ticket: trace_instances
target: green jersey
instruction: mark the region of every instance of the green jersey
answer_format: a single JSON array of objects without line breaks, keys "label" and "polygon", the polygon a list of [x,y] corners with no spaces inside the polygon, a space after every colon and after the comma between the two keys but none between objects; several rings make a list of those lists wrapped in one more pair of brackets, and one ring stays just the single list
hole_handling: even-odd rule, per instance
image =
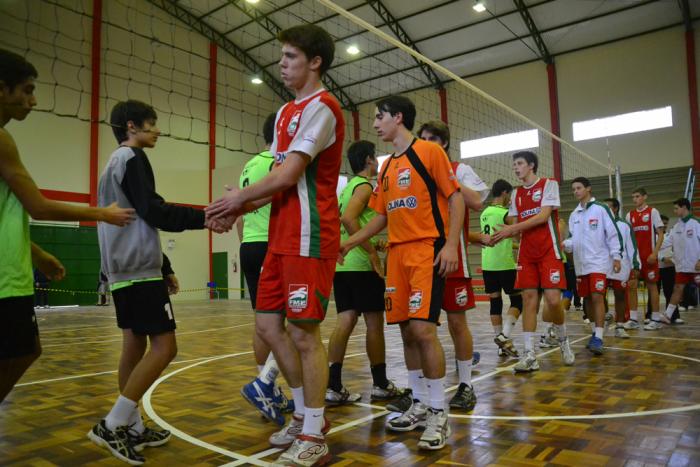
[{"label": "green jersey", "polygon": [[[513,244],[512,239],[506,239],[501,241],[492,247],[485,247],[482,251],[482,270],[491,271],[499,271],[516,269],[516,266],[513,254]],[[508,208],[498,205],[491,205],[482,211],[480,218],[480,224],[482,233],[489,235],[493,235],[496,231],[500,230],[499,225],[505,224],[505,220],[508,214]]]},{"label": "green jersey", "polygon": [[[256,242],[268,242],[268,233],[270,213],[270,203],[260,208],[244,215],[244,221],[243,238],[241,243]],[[243,188],[259,181],[269,173],[274,165],[274,156],[268,151],[264,151],[251,159],[245,166],[241,174],[239,181],[239,188]]]},{"label": "green jersey", "polygon": [[34,287],[31,256],[31,247],[28,215],[25,209],[4,180],[0,178],[0,242],[2,254],[0,258],[0,299],[12,297],[20,297],[34,294]]},{"label": "green jersey", "polygon": [[[345,257],[344,264],[336,266],[336,271],[373,271],[368,252],[361,246],[357,246],[348,252]],[[339,196],[339,207],[340,215],[342,216],[351,199],[356,188],[361,185],[366,184],[371,188],[373,187],[367,178],[360,176],[354,176],[348,183]],[[358,218],[360,228],[364,227],[377,213],[366,206]],[[341,242],[345,240],[349,237],[348,233],[341,222]]]}]

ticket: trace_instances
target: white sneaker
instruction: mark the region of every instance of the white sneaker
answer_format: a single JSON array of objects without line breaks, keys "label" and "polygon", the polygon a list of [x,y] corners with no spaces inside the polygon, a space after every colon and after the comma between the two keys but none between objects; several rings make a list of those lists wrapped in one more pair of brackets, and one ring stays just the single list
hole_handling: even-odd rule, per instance
[{"label": "white sneaker", "polygon": [[685,322],[682,318],[678,318],[674,321],[672,321],[672,324],[680,325],[685,324]]},{"label": "white sneaker", "polygon": [[624,329],[629,330],[637,330],[641,328],[641,325],[635,320],[629,320],[623,324]]},{"label": "white sneaker", "polygon": [[399,397],[403,394],[403,390],[399,389],[392,381],[389,381],[386,388],[382,388],[374,384],[370,394],[371,400],[387,400],[394,399]]},{"label": "white sneaker", "polygon": [[615,326],[614,336],[617,338],[629,339],[631,337],[627,333],[624,327],[620,326]]},{"label": "white sneaker", "polygon": [[[686,311],[686,307],[680,306],[678,306],[678,310],[681,311]],[[687,307],[691,309],[695,307]]]},{"label": "white sneaker", "polygon": [[427,413],[426,428],[420,439],[417,446],[421,449],[436,450],[442,449],[445,445],[446,440],[451,434],[451,429],[448,420],[447,413],[443,410],[436,410],[432,408],[428,408]]},{"label": "white sneaker", "polygon": [[[269,438],[270,445],[277,448],[285,449],[291,446],[295,439],[302,433],[304,418],[303,416],[297,414],[293,414],[292,418],[288,424],[281,430],[272,434]],[[322,430],[322,434],[326,434],[330,429],[330,421],[324,417],[324,424]]]},{"label": "white sneaker", "polygon": [[608,311],[605,316],[605,321],[612,321],[614,316],[612,311]]},{"label": "white sneaker", "polygon": [[651,321],[650,319],[646,318],[644,320],[644,324],[646,325],[650,323]]},{"label": "white sneaker", "polygon": [[694,305],[690,305],[686,308],[689,310],[695,309],[695,306]]},{"label": "white sneaker", "polygon": [[271,466],[303,466],[308,467],[316,465],[324,465],[330,460],[331,456],[324,437],[319,437],[300,434],[296,438],[291,445]]},{"label": "white sneaker", "polygon": [[425,405],[418,401],[414,400],[410,408],[405,412],[399,416],[391,419],[386,422],[386,427],[393,431],[411,431],[417,428],[424,428],[426,425],[427,409]]},{"label": "white sneaker", "polygon": [[567,366],[571,366],[575,363],[575,358],[574,354],[571,349],[568,336],[559,343],[563,363]]},{"label": "white sneaker", "polygon": [[519,361],[514,365],[514,370],[516,373],[523,372],[530,372],[539,370],[539,364],[536,357],[534,351],[524,351],[523,355]]},{"label": "white sneaker", "polygon": [[661,312],[658,321],[664,324],[671,324],[671,321],[669,317],[663,312]]},{"label": "white sneaker", "polygon": [[658,321],[652,320],[650,320],[650,322],[644,326],[644,330],[658,330],[663,328],[664,327],[662,323]]}]

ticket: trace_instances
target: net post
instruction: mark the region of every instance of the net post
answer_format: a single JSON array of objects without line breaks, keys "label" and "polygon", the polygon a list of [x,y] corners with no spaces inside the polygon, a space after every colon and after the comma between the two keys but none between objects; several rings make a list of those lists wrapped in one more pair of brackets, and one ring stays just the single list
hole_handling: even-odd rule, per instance
[{"label": "net post", "polygon": [[89,155],[89,190],[90,198],[89,202],[90,206],[97,206],[98,162],[99,147],[100,95],[101,49],[102,19],[102,0],[93,0],[92,33],[91,62],[91,83],[90,106],[90,132]]}]

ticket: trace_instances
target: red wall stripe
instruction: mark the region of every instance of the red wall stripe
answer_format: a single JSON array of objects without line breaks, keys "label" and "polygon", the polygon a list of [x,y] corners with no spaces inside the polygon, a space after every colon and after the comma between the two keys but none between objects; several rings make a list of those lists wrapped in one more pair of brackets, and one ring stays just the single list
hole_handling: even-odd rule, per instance
[{"label": "red wall stripe", "polygon": [[91,194],[86,193],[82,193],[62,191],[56,190],[40,189],[40,192],[47,198],[52,200],[59,201],[82,203],[88,204],[91,203]]},{"label": "red wall stripe", "polygon": [[[548,81],[549,101],[551,125],[551,132],[557,136],[561,136],[560,127],[556,70],[554,63],[550,63],[546,66]],[[561,143],[557,140],[553,140],[552,143],[553,158],[554,178],[561,182],[563,177],[562,170]]]},{"label": "red wall stripe", "polygon": [[[208,201],[212,202],[213,179],[213,171],[216,167],[216,115],[217,93],[217,53],[218,51],[216,43],[210,42],[210,49],[209,78],[209,150],[208,191]],[[212,232],[208,231],[209,251],[209,281],[213,282],[213,245]],[[212,294],[209,298],[213,298]]]},{"label": "red wall stripe", "polygon": [[693,163],[695,170],[700,170],[700,120],[698,108],[697,75],[695,56],[695,50],[694,31],[690,30],[685,32],[687,73],[688,83],[688,94],[690,111],[691,136],[693,156]]},{"label": "red wall stripe", "polygon": [[98,163],[99,137],[99,120],[100,77],[101,59],[101,37],[102,15],[102,0],[93,0],[92,40],[91,59],[91,101],[89,157],[89,203],[92,207],[97,205]]},{"label": "red wall stripe", "polygon": [[442,88],[438,90],[440,102],[441,119],[447,126],[448,122],[448,118],[447,95],[446,88]]},{"label": "red wall stripe", "polygon": [[357,111],[352,111],[353,124],[354,140],[354,141],[358,141],[360,138],[360,127],[359,112]]}]

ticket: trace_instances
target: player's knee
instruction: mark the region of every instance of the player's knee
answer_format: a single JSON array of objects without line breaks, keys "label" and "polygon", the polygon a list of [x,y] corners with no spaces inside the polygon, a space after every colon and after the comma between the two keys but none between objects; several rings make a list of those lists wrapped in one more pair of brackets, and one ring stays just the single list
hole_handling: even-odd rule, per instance
[{"label": "player's knee", "polygon": [[490,315],[493,316],[498,316],[502,315],[503,304],[503,300],[501,296],[499,296],[495,298],[494,297],[490,297]]},{"label": "player's knee", "polygon": [[523,306],[523,298],[521,294],[515,294],[513,295],[509,295],[510,301],[510,306],[511,308],[515,308],[520,312],[522,312]]}]

